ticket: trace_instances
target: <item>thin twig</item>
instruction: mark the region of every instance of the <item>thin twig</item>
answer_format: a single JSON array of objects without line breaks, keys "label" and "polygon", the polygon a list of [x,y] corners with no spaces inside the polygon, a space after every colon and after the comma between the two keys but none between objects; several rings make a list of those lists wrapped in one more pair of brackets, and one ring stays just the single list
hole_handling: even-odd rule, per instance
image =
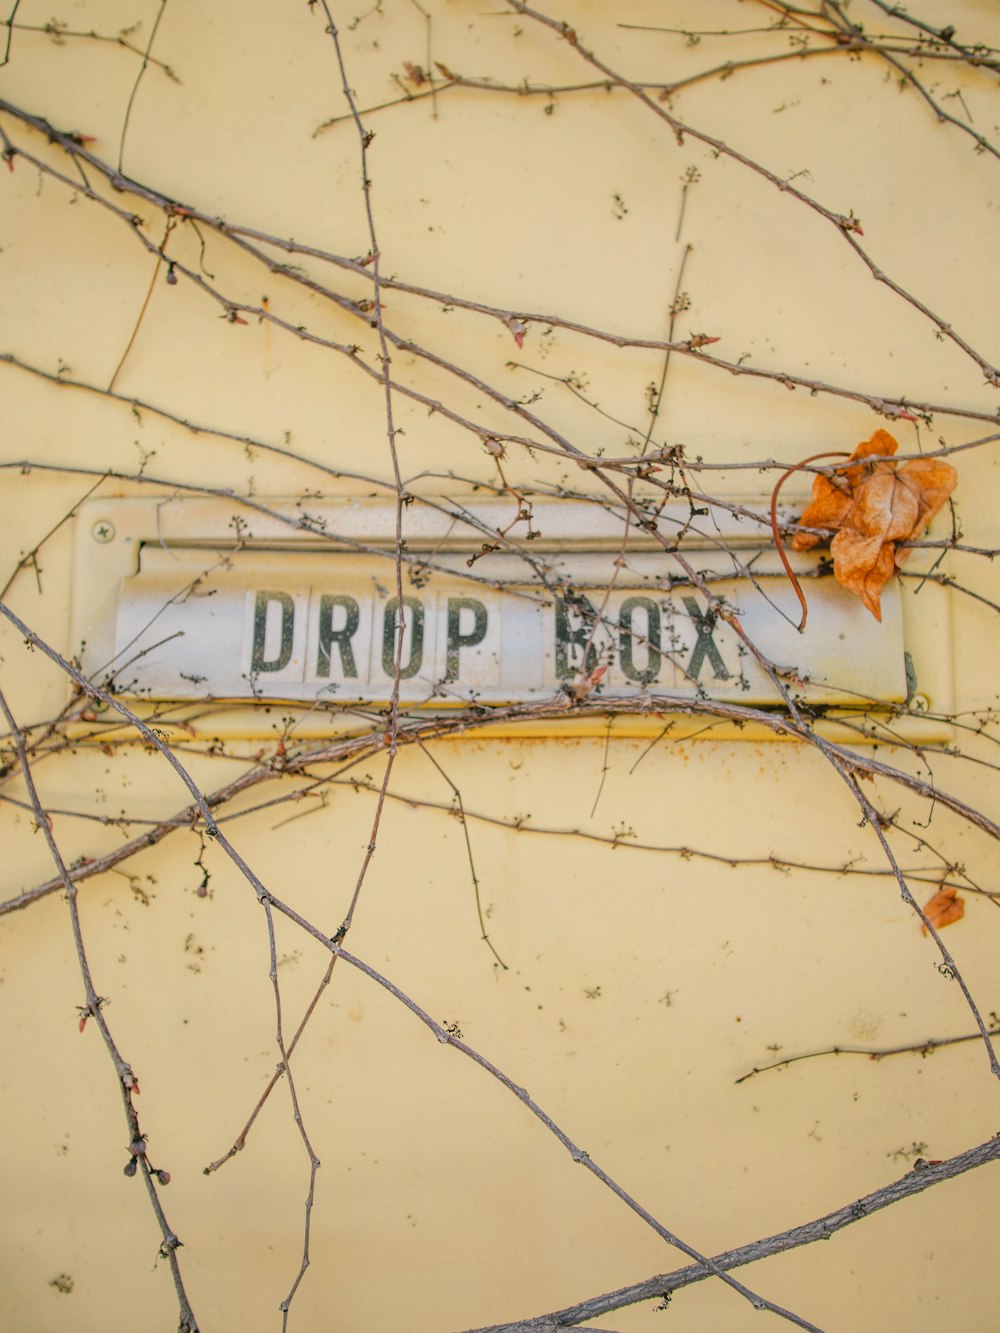
[{"label": "thin twig", "polygon": [[160,0],[160,6],[152,26],[150,37],[142,58],[142,63],[133,84],[123,118],[119,146],[117,168],[119,174],[123,169],[123,159],[125,140],[135,99],[142,79],[149,64],[151,50],[168,0]]},{"label": "thin twig", "polygon": [[[858,1055],[876,1062],[895,1055],[917,1053],[925,1057],[939,1049],[968,1042],[981,1040],[981,1034],[977,1032],[953,1037],[929,1038],[922,1042],[883,1048],[847,1046],[833,1046],[788,1057],[784,1059],[754,1068],[733,1081],[737,1086],[758,1075],[803,1061],[829,1056]],[[992,1025],[987,1029],[989,1037],[1000,1036],[1000,1026]]]},{"label": "thin twig", "polygon": [[[964,1173],[1000,1159],[1000,1134],[981,1144],[940,1162],[917,1165],[904,1176],[821,1217],[715,1256],[715,1262],[720,1268],[733,1269],[819,1241],[828,1240],[838,1232],[881,1210]],[[613,1311],[650,1300],[657,1300],[710,1276],[710,1270],[698,1263],[682,1269],[658,1275],[545,1315],[471,1330],[466,1333],[557,1333]]]}]

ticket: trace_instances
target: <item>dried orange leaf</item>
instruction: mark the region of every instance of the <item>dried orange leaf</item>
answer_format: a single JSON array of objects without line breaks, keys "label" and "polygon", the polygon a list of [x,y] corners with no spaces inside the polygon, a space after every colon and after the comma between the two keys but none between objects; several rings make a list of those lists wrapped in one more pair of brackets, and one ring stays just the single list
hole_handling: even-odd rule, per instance
[{"label": "dried orange leaf", "polygon": [[841,529],[830,545],[834,556],[834,575],[839,583],[859,597],[875,619],[882,623],[880,595],[883,586],[895,571],[893,549],[884,545],[879,535],[868,537]]},{"label": "dried orange leaf", "polygon": [[[897,440],[888,432],[878,428],[868,440],[858,444],[849,460],[849,464],[843,471],[852,488],[856,487],[874,467],[892,468],[892,464],[888,462],[874,465],[865,462],[871,457],[882,457],[895,454],[898,448]],[[851,463],[865,465],[850,467]]]},{"label": "dried orange leaf", "polygon": [[877,470],[857,486],[854,500],[831,544],[836,580],[860,597],[876,620],[881,621],[880,593],[883,586],[895,571],[895,541],[909,536],[917,521],[919,506],[914,490],[902,482],[891,469],[891,464],[875,464],[876,469],[889,468],[888,472]]},{"label": "dried orange leaf", "polygon": [[[799,521],[802,526],[825,530],[832,533],[838,530],[852,503],[850,491],[840,487],[826,475],[818,474],[814,480],[812,501],[803,513]],[[799,532],[792,538],[791,545],[795,551],[806,551],[820,544],[824,539],[814,533]]]},{"label": "dried orange leaf", "polygon": [[[824,529],[832,533],[839,529],[853,502],[857,487],[865,476],[866,467],[846,466],[832,478],[819,473],[814,480],[812,501],[799,520],[804,527]],[[850,458],[849,463],[856,463],[874,455],[892,455],[898,448],[896,440],[886,431],[878,429],[869,440],[858,444]],[[792,548],[798,551],[805,551],[819,544],[822,539],[814,534],[799,533],[792,540]],[[891,471],[892,463],[886,463],[882,465]]]},{"label": "dried orange leaf", "polygon": [[[898,449],[897,441],[882,429],[857,446],[847,463],[831,478],[821,474],[814,480],[813,499],[801,517],[802,525],[835,533],[831,542],[836,580],[857,595],[875,618],[881,622],[881,590],[909,554],[895,545],[920,535],[950,496],[958,479],[953,467],[936,459],[914,459],[898,469],[891,457]],[[792,540],[793,549],[805,552],[823,540],[813,533],[799,533]]]},{"label": "dried orange leaf", "polygon": [[[907,539],[913,539],[922,534],[950,496],[957,483],[957,472],[952,466],[937,459],[913,460],[902,467],[899,472],[901,482],[914,487],[917,493],[918,517]],[[909,554],[909,550],[897,552],[895,558],[897,567],[901,565]]]},{"label": "dried orange leaf", "polygon": [[[941,890],[924,905],[923,911],[931,925],[937,930],[964,918],[964,900],[958,896],[956,888],[947,888]],[[927,926],[921,925],[921,933],[927,935]]]}]

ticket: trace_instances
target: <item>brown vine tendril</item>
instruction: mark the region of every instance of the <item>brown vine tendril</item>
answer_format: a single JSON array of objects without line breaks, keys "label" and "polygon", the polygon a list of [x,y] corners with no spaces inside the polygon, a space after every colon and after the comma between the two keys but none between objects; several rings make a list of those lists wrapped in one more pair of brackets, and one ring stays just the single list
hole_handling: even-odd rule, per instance
[{"label": "brown vine tendril", "polygon": [[801,621],[797,627],[799,633],[804,633],[808,615],[808,605],[803,591],[787,557],[777,522],[777,502],[779,493],[785,481],[802,468],[820,459],[832,457],[850,457],[848,451],[825,451],[805,458],[783,473],[773,488],[770,504],[770,523],[777,553],[799,601],[802,611]]}]

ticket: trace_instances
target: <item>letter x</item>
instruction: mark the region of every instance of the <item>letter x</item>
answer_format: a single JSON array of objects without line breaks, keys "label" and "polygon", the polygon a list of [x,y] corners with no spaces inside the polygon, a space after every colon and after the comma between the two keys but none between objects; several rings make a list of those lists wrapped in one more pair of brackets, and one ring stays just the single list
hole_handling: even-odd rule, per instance
[{"label": "letter x", "polygon": [[713,637],[717,617],[710,612],[702,612],[694,598],[684,596],[683,601],[697,630],[697,640],[686,672],[693,680],[697,681],[703,662],[707,658],[717,678],[729,679],[731,674],[726,667]]}]

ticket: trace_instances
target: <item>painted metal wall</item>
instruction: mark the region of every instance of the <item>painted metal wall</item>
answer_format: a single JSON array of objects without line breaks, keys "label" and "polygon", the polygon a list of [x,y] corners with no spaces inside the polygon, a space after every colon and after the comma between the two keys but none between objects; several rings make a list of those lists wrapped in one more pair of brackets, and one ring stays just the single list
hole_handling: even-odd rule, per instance
[{"label": "painted metal wall", "polygon": [[[752,1303],[717,1276],[688,1285],[649,1279],[774,1235],[734,1277],[808,1328],[863,1330],[988,1329],[999,1296],[991,1233],[996,1082],[978,1026],[996,1028],[996,441],[997,12],[986,0],[922,1],[907,18],[877,4],[569,2],[556,12],[455,0],[381,0],[372,7],[70,0],[58,11],[24,0],[12,12],[0,81],[2,310],[3,774],[3,1325],[20,1330],[189,1327],[248,1331],[288,1328],[433,1331],[502,1326],[738,1330],[760,1324]],[[886,592],[882,625],[812,555],[794,558],[812,607],[804,636],[766,516],[781,471],[820,451],[848,451],[883,427],[907,457],[944,450],[959,473],[954,499]],[[439,662],[404,679],[395,713],[392,595],[430,599],[440,588]],[[315,604],[298,683],[271,678],[282,649],[260,589]],[[352,685],[343,649],[351,602],[321,605],[323,591],[374,608],[362,659],[371,688]],[[655,649],[674,674],[642,679],[651,649],[621,628],[627,592],[647,641],[665,599],[677,617]],[[929,936],[902,887],[920,905],[956,889],[965,917]],[[528,631],[506,618],[511,582],[543,618],[543,670]],[[319,988],[318,1002],[284,1077],[227,1160]],[[755,578],[779,609],[763,628],[731,611]],[[811,480],[799,472],[782,489],[780,523],[801,515]],[[601,613],[587,660],[577,598],[581,587]]]}]

